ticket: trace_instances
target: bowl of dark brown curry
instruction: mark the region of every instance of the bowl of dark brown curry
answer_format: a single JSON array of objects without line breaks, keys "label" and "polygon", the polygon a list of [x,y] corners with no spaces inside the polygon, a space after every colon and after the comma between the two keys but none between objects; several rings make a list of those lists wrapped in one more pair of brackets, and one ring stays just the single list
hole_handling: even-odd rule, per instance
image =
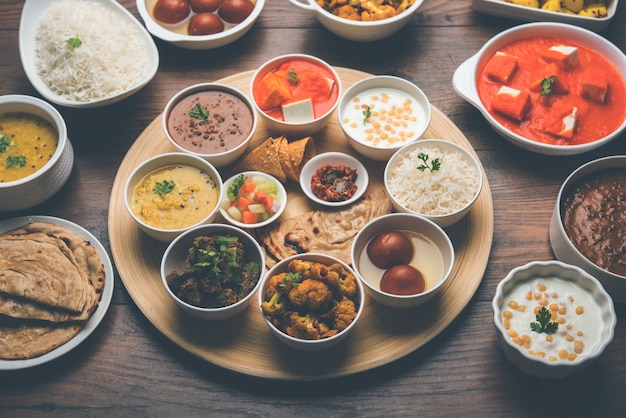
[{"label": "bowl of dark brown curry", "polygon": [[550,227],[550,239],[553,251],[558,260],[581,267],[600,281],[615,302],[626,303],[626,215],[626,155],[619,155],[600,158],[584,164],[572,172],[563,183],[559,192]]}]

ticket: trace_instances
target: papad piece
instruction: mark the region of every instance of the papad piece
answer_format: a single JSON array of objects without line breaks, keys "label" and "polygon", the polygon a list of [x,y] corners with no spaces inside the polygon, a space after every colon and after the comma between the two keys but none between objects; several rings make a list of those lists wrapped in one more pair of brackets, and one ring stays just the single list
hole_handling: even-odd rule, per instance
[{"label": "papad piece", "polygon": [[279,158],[279,154],[278,141],[271,137],[247,154],[237,163],[233,169],[234,172],[253,171],[260,171],[271,175],[277,178],[281,183],[285,183],[288,180],[286,174],[283,170]]},{"label": "papad piece", "polygon": [[290,157],[289,144],[288,140],[284,136],[279,139],[279,159],[282,168],[286,175],[287,179],[289,179],[298,182],[299,180],[299,173],[297,173],[292,166]]},{"label": "papad piece", "polygon": [[295,177],[298,182],[303,165],[316,155],[316,146],[312,137],[308,136],[298,140],[293,141],[288,144],[290,161],[291,165],[296,177]]},{"label": "papad piece", "polygon": [[363,199],[347,208],[335,211],[327,210],[315,210],[275,222],[268,226],[255,230],[255,234],[265,250],[267,267],[272,267],[276,262],[293,255],[311,252],[322,253],[334,256],[351,265],[351,258],[350,253],[353,240],[362,227],[375,218],[391,212],[392,206],[390,201],[385,192],[379,189],[367,192]]}]

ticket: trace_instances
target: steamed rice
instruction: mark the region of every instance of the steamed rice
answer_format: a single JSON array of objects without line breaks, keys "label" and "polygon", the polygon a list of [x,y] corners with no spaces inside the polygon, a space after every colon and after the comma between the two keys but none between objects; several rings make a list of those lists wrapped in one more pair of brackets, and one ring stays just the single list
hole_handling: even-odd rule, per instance
[{"label": "steamed rice", "polygon": [[[396,201],[409,210],[424,215],[435,216],[446,215],[462,209],[467,206],[478,192],[479,182],[479,174],[459,151],[445,151],[436,147],[424,146],[415,146],[402,154],[401,158],[390,168],[387,180],[389,191]],[[422,172],[416,168],[424,163],[417,157],[422,152],[429,156],[429,165],[435,158],[441,158],[441,169],[432,172],[427,169]]]},{"label": "steamed rice", "polygon": [[[120,19],[120,16],[98,3],[79,0],[64,0],[53,2],[40,20],[36,35],[36,69],[46,85],[54,92],[66,99],[81,102],[85,102],[110,97],[123,92],[135,86],[146,74],[148,67],[148,60],[138,28],[130,22]],[[79,47],[71,49],[66,41],[71,38],[78,38],[83,42]]]}]

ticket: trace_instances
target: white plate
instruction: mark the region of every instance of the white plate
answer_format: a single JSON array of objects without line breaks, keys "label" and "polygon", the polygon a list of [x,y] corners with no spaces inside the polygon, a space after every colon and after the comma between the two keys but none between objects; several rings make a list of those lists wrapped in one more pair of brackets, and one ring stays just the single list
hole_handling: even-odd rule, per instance
[{"label": "white plate", "polygon": [[607,18],[593,18],[549,11],[515,4],[499,0],[472,0],[472,6],[480,12],[512,19],[525,22],[556,22],[567,23],[583,27],[595,31],[599,31],[607,27],[615,15],[617,8],[618,0],[607,0]]},{"label": "white plate", "polygon": [[69,221],[59,218],[48,216],[27,216],[10,219],[0,222],[0,233],[4,233],[33,221],[48,222],[61,226],[90,242],[97,252],[101,259],[105,272],[105,283],[100,303],[90,318],[86,323],[78,334],[66,343],[47,353],[36,358],[20,360],[0,360],[0,370],[14,370],[23,369],[43,364],[62,356],[83,342],[98,326],[108,310],[112,298],[114,283],[114,274],[112,264],[106,251],[100,242],[88,231],[82,227]]},{"label": "white plate", "polygon": [[159,57],[158,50],[151,36],[134,16],[120,4],[113,0],[88,0],[93,3],[98,3],[115,13],[122,19],[130,22],[137,27],[139,34],[145,44],[145,50],[148,56],[148,69],[141,80],[138,80],[134,87],[110,97],[84,102],[79,102],[67,99],[58,95],[48,87],[37,73],[36,68],[36,31],[40,20],[51,4],[51,0],[26,0],[21,15],[19,29],[19,48],[22,64],[27,77],[36,90],[45,98],[52,102],[63,106],[75,108],[91,108],[105,106],[122,100],[137,92],[151,81],[157,71],[159,63]]}]

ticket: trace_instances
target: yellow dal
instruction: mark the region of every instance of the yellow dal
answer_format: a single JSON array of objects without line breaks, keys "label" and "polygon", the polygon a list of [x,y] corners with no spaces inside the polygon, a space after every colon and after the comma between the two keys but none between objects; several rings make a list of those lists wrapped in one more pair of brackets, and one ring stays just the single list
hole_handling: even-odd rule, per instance
[{"label": "yellow dal", "polygon": [[[168,166],[154,171],[145,176],[139,184],[134,188],[131,201],[131,209],[135,215],[147,224],[153,227],[170,230],[184,228],[195,224],[203,220],[216,206],[218,202],[219,192],[213,178],[206,172],[195,167],[185,166]],[[174,186],[171,191],[163,195],[158,194],[155,189],[158,183],[167,182],[173,182]]]},{"label": "yellow dal", "polygon": [[[0,178],[0,182],[9,182],[24,178],[34,173],[46,165],[56,151],[58,144],[58,133],[52,124],[39,116],[22,113],[11,113],[0,116]],[[26,164],[22,166],[9,166],[7,159],[24,157]],[[9,142],[7,148],[2,152],[1,150],[6,146],[5,142]]]}]

